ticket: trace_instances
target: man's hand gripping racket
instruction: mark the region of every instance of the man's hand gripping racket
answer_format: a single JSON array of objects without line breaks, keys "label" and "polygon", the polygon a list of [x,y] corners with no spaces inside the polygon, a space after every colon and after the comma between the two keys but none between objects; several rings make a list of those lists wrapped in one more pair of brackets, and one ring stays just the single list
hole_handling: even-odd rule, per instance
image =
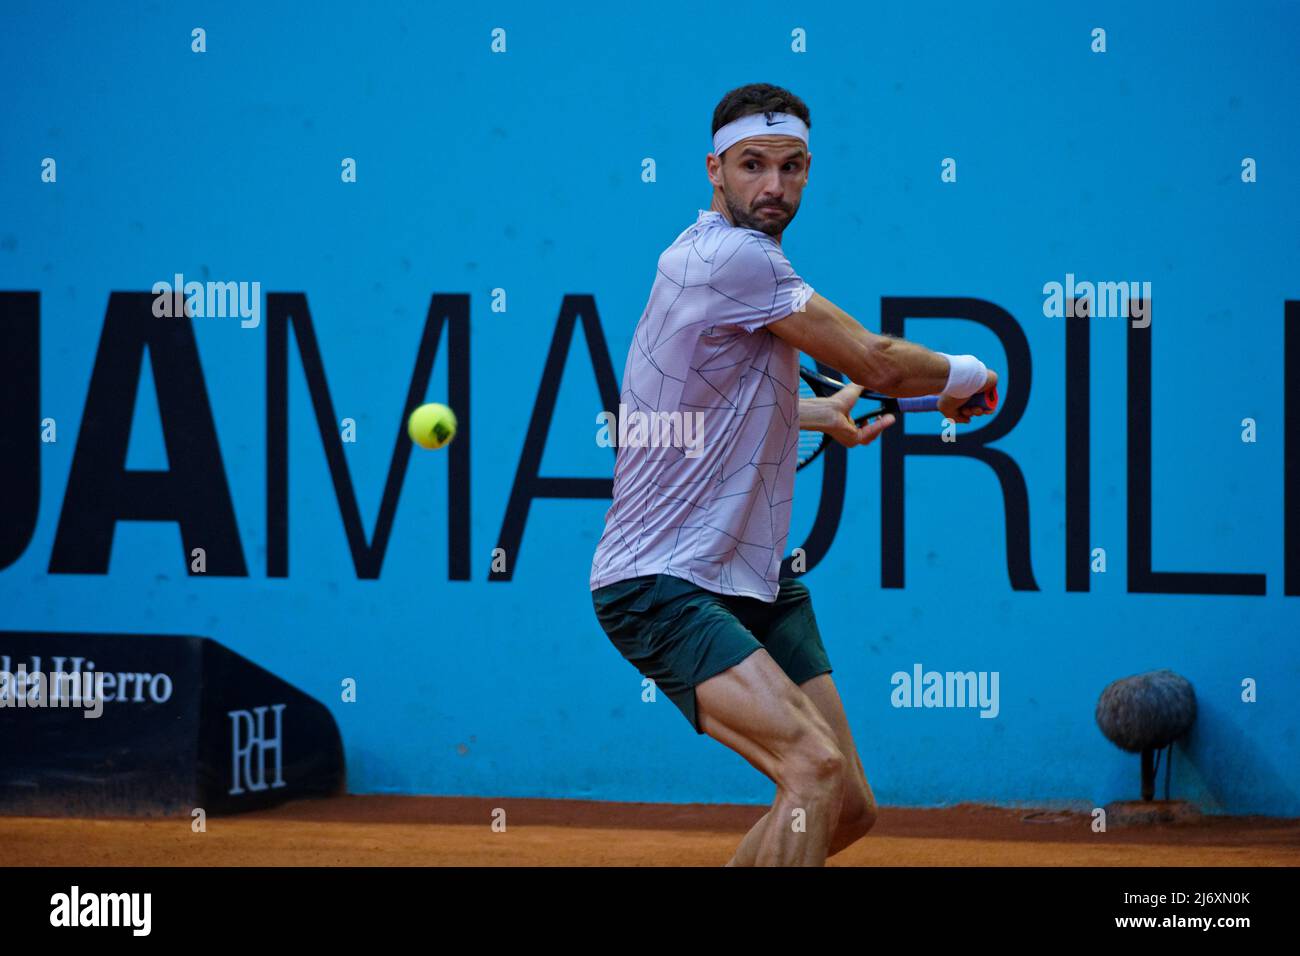
[{"label": "man's hand gripping racket", "polygon": [[[997,374],[989,371],[989,388],[964,400],[934,395],[906,398],[897,398],[865,390],[860,386],[844,382],[804,366],[800,366],[800,399],[821,398],[829,400],[823,412],[827,418],[817,424],[817,430],[801,430],[797,468],[803,468],[818,457],[832,439],[848,446],[866,444],[873,440],[903,412],[939,411],[953,420],[964,424],[972,418],[990,414],[998,407]],[[872,404],[864,414],[851,418],[852,409],[861,400]]]}]

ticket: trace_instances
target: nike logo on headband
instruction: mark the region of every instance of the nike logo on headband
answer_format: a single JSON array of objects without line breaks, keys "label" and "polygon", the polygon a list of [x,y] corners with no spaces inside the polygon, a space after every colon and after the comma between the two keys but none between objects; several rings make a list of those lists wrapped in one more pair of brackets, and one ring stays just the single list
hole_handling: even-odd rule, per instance
[{"label": "nike logo on headband", "polygon": [[766,126],[779,125],[783,124],[786,120],[781,120],[773,121],[773,112],[765,112]]}]

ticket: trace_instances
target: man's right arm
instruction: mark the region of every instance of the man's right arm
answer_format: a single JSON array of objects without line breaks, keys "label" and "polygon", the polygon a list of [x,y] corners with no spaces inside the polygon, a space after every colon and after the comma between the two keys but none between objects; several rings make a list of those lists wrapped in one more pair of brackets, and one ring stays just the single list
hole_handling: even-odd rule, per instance
[{"label": "man's right arm", "polygon": [[[911,397],[943,393],[948,381],[951,364],[943,355],[918,344],[872,333],[847,313],[815,292],[801,310],[766,325],[770,331],[820,362],[848,375],[850,380],[871,390],[896,397]],[[986,388],[997,383],[996,373],[989,371]]]}]

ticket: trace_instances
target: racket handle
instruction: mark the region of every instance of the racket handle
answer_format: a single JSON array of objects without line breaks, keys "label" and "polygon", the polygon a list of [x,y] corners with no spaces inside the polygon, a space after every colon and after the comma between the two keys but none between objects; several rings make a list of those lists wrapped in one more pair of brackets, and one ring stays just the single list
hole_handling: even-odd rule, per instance
[{"label": "racket handle", "polygon": [[[902,398],[897,399],[900,412],[925,412],[938,410],[939,396],[935,395],[918,397]],[[969,398],[963,408],[975,407],[992,411],[996,409],[998,402],[997,386],[984,392],[977,393]]]}]

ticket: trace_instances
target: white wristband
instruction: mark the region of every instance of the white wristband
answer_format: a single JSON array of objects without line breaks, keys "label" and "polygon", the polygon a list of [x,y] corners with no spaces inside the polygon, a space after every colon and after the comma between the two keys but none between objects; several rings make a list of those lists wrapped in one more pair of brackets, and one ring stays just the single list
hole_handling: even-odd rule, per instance
[{"label": "white wristband", "polygon": [[973,355],[951,355],[940,352],[949,362],[950,368],[948,379],[943,392],[945,396],[961,399],[967,398],[983,390],[987,381],[987,367]]}]

